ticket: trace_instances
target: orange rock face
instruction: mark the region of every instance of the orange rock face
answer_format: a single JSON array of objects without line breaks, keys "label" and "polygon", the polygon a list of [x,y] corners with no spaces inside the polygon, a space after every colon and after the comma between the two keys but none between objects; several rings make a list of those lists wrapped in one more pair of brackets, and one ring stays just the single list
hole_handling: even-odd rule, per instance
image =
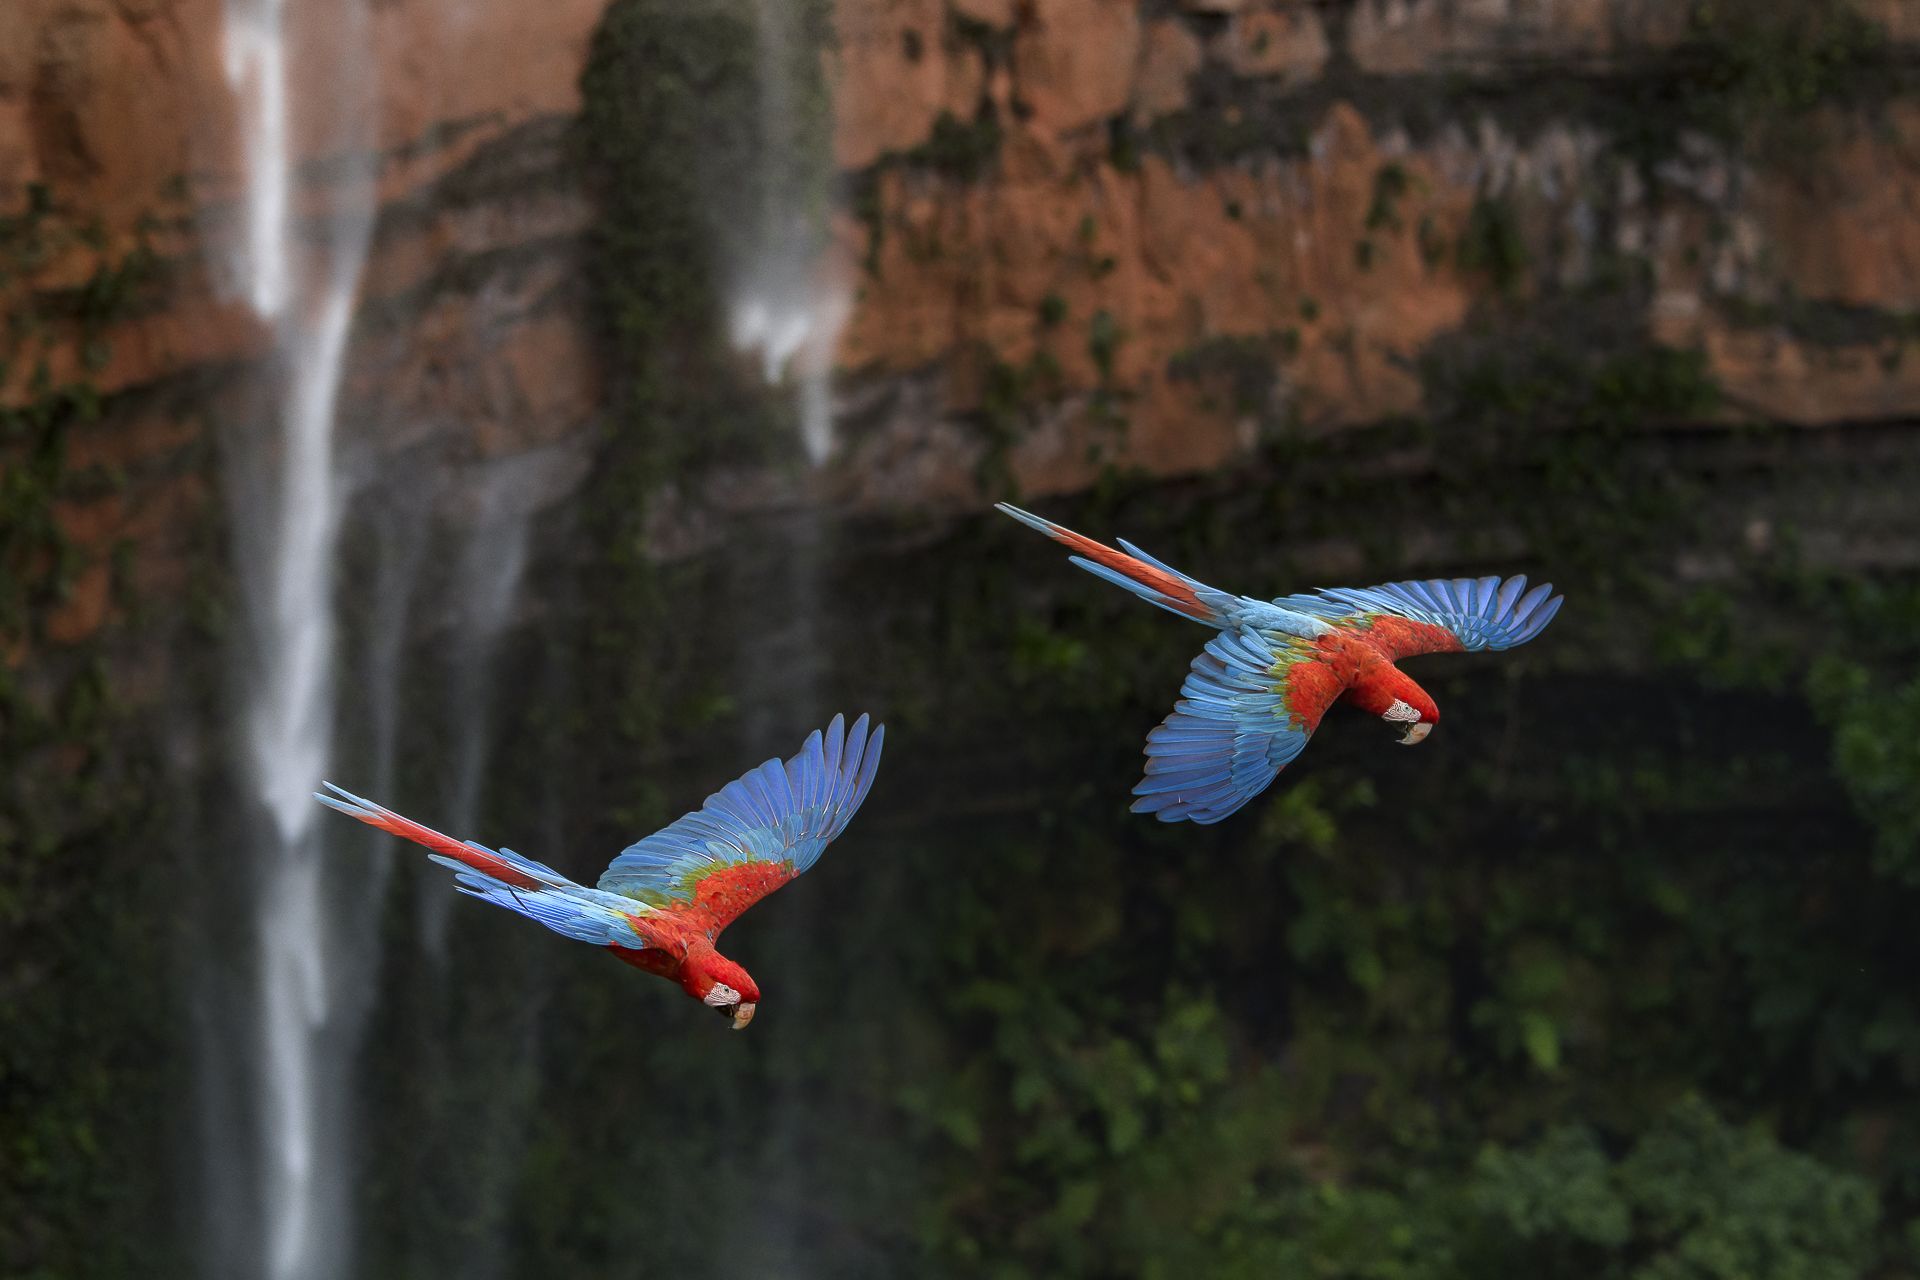
[{"label": "orange rock face", "polygon": [[[107,400],[104,414],[63,427],[70,475],[101,466],[125,477],[111,500],[63,501],[54,510],[79,563],[61,603],[37,628],[46,644],[82,643],[117,613],[109,555],[123,543],[131,553],[124,582],[143,596],[180,590],[216,499],[200,478],[214,421],[236,431],[273,429],[242,385],[271,342],[268,330],[229,286],[227,263],[242,232],[240,106],[226,68],[225,0],[10,0],[0,8],[0,216],[21,213],[36,189],[50,208],[34,225],[27,273],[5,258],[0,302],[10,314],[41,316],[29,337],[7,351],[0,400],[17,405],[39,397],[38,385],[82,384]],[[540,451],[599,412],[600,374],[576,250],[591,208],[567,165],[566,132],[579,104],[579,76],[605,0],[387,1],[287,7],[295,211],[314,234],[343,202],[343,158],[371,173],[378,210],[340,408],[342,448],[430,448],[452,461]],[[140,254],[151,263],[97,319],[77,314],[70,303]]]},{"label": "orange rock face", "polygon": [[[834,246],[853,301],[836,360],[846,439],[818,487],[847,506],[963,507],[980,501],[984,460],[1029,492],[1074,489],[1118,465],[1167,475],[1229,464],[1276,430],[1329,430],[1421,407],[1421,354],[1482,318],[1524,328],[1530,301],[1625,273],[1644,282],[1644,323],[1655,338],[1700,349],[1740,403],[1795,422],[1910,416],[1920,407],[1920,367],[1901,319],[1920,305],[1920,105],[1905,98],[1794,121],[1807,143],[1784,155],[1641,120],[1662,150],[1646,165],[1624,155],[1606,119],[1530,84],[1643,73],[1689,35],[1688,5],[1641,0],[836,0],[837,46],[822,53],[835,96],[834,163],[867,194],[834,218]],[[310,238],[326,228],[355,163],[369,172],[377,206],[341,401],[340,447],[367,459],[414,452],[452,469],[592,448],[613,368],[590,319],[584,245],[597,217],[568,144],[582,66],[607,0],[387,0],[294,7],[295,205]],[[155,261],[134,306],[85,322],[67,310],[45,323],[45,349],[10,368],[0,396],[25,401],[35,366],[111,397],[103,417],[71,428],[69,455],[128,473],[115,499],[62,505],[60,518],[92,557],[45,634],[75,643],[113,615],[106,551],[137,534],[131,580],[149,590],[183,581],[181,528],[213,501],[192,473],[210,421],[250,423],[242,392],[270,337],[226,281],[241,222],[241,132],[224,56],[225,0],[5,0],[0,5],[0,214],[24,208],[35,186],[52,193],[50,249],[0,288],[12,312],[79,295],[142,246]],[[1893,42],[1920,43],[1914,4],[1858,0]],[[777,480],[734,473],[724,482],[739,505],[779,500]],[[943,165],[956,132],[982,155]],[[1812,324],[1820,308],[1846,313],[1852,327]]]},{"label": "orange rock face", "polygon": [[[976,180],[891,164],[877,171],[877,216],[840,228],[849,256],[869,261],[840,353],[851,379],[932,376],[943,417],[1006,419],[1009,386],[1023,397],[1006,463],[1026,491],[1080,488],[1111,463],[1172,472],[1210,468],[1253,446],[1276,419],[1326,429],[1420,407],[1419,355],[1481,311],[1508,315],[1544,289],[1579,289],[1624,257],[1648,273],[1647,329],[1658,339],[1707,351],[1713,373],[1751,408],[1800,422],[1911,414],[1920,403],[1920,360],[1897,360],[1906,332],[1851,346],[1764,321],[1776,299],[1902,314],[1917,306],[1920,114],[1897,100],[1864,121],[1833,114],[1794,123],[1821,141],[1788,155],[1686,135],[1653,173],[1660,199],[1602,131],[1574,117],[1495,113],[1390,97],[1397,77],[1428,97],[1441,77],[1628,70],[1689,38],[1687,7],[1632,0],[1357,0],[1331,5],[1284,0],[1195,1],[1145,24],[1089,0],[1034,0],[997,19],[1012,52],[1002,144],[994,163]],[[1343,101],[1330,69],[1342,61],[1370,75],[1370,99]],[[1914,39],[1902,6],[1862,5],[1894,41]],[[866,116],[865,85],[844,82],[839,99],[843,134]],[[1263,360],[1272,398],[1250,406],[1223,384],[1258,380]],[[977,57],[991,96],[995,70],[977,48],[953,46],[946,67]],[[839,0],[843,26],[864,22],[877,0]],[[898,452],[900,426],[875,441],[873,461]],[[1109,131],[1124,124],[1135,139],[1123,153]],[[1225,144],[1232,159],[1203,158]]]},{"label": "orange rock face", "polygon": [[1140,43],[1139,5],[1133,0],[1050,0],[1046,3],[1019,7],[1012,55],[1015,90],[1037,127],[1065,133],[1101,122],[1120,113],[1131,95]]}]

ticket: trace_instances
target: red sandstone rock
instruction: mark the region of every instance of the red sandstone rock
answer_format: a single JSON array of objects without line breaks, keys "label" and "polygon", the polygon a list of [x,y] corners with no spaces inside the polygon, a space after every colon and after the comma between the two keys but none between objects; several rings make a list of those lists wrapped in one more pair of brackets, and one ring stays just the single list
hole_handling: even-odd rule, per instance
[{"label": "red sandstone rock", "polygon": [[836,106],[835,159],[845,169],[863,168],[890,152],[904,151],[924,141],[943,112],[965,122],[975,116],[985,73],[976,49],[947,39],[947,8],[943,0],[843,0],[836,12],[838,47],[832,65]]},{"label": "red sandstone rock", "polygon": [[[1920,363],[1893,337],[1822,349],[1777,326],[1733,325],[1722,302],[1785,298],[1896,312],[1920,306],[1920,107],[1896,100],[1868,127],[1839,118],[1810,121],[1820,141],[1786,160],[1722,154],[1700,139],[1668,166],[1669,199],[1655,203],[1608,165],[1591,126],[1540,122],[1517,137],[1494,119],[1462,111],[1417,144],[1360,104],[1334,104],[1311,118],[1305,156],[1287,138],[1207,171],[1148,152],[1117,169],[1106,125],[1127,116],[1142,124],[1187,109],[1196,75],[1235,76],[1287,95],[1313,82],[1337,52],[1381,77],[1620,63],[1683,38],[1686,6],[1649,0],[1188,0],[1174,10],[1122,0],[837,0],[835,157],[851,172],[923,145],[943,113],[965,122],[989,101],[1003,130],[995,160],[972,182],[892,164],[873,183],[883,234],[872,273],[848,268],[857,294],[840,350],[843,395],[886,403],[821,486],[850,505],[971,502],[985,438],[972,423],[987,385],[1013,371],[1030,389],[1007,460],[1022,487],[1046,491],[1088,484],[1109,461],[1167,474],[1219,465],[1253,446],[1258,422],[1217,373],[1172,376],[1182,358],[1213,348],[1271,360],[1273,405],[1322,430],[1419,407],[1414,358],[1481,308],[1505,307],[1488,272],[1462,269],[1455,250],[1477,200],[1508,207],[1530,257],[1520,296],[1547,277],[1575,288],[1607,253],[1644,254],[1656,283],[1648,322],[1665,341],[1699,346],[1739,401],[1805,423],[1912,414],[1920,401]],[[606,394],[577,251],[594,214],[555,141],[526,131],[576,110],[578,74],[605,0],[387,1],[370,8],[372,58],[353,68],[379,95],[370,115],[308,113],[298,124],[303,215],[326,215],[342,190],[332,139],[371,139],[365,166],[384,211],[362,282],[363,311],[342,400],[342,446],[367,453],[431,447],[461,458],[525,452],[584,437]],[[238,226],[238,133],[221,57],[222,0],[0,0],[0,208],[18,208],[27,182],[50,182],[70,222],[99,221],[111,259],[145,240],[170,266],[158,305],[106,327],[107,364],[88,371],[75,332],[56,333],[51,372],[129,395],[106,419],[74,430],[71,457],[133,470],[124,507],[75,519],[76,539],[95,552],[137,530],[136,583],[178,582],[181,564],[163,534],[202,511],[209,495],[166,474],[211,417],[147,402],[141,392],[189,374],[223,388],[264,349],[265,331],[217,280]],[[325,42],[353,38],[320,6],[297,6],[310,51],[294,70],[302,101],[327,100]],[[102,251],[70,241],[35,276],[34,289],[84,285]],[[438,183],[506,155],[530,173],[452,202]],[[766,478],[739,474],[680,505],[774,501]],[[1896,40],[1920,41],[1920,18],[1901,0],[1859,0]],[[1011,34],[1010,56],[995,68],[955,19]],[[844,214],[833,229],[845,259],[864,260],[867,226]],[[60,618],[63,635],[98,623],[91,593]],[[1389,169],[1405,184],[1384,217],[1377,207]],[[1595,240],[1596,209],[1616,239]],[[25,368],[1,394],[21,397]]]},{"label": "red sandstone rock", "polygon": [[1065,132],[1098,123],[1121,113],[1130,96],[1140,44],[1139,6],[1135,0],[1051,0],[1032,6],[1030,19],[1021,22],[1015,41],[1013,59],[1016,93],[1040,127]]},{"label": "red sandstone rock", "polygon": [[1245,76],[1272,77],[1289,82],[1305,82],[1319,75],[1332,53],[1319,10],[1303,5],[1294,5],[1275,11],[1250,12],[1234,25],[1227,46],[1227,61],[1237,74]]},{"label": "red sandstone rock", "polygon": [[1202,66],[1204,55],[1200,41],[1182,23],[1162,19],[1149,25],[1144,35],[1141,66],[1132,97],[1133,114],[1143,122],[1175,111],[1188,104],[1188,80]]}]

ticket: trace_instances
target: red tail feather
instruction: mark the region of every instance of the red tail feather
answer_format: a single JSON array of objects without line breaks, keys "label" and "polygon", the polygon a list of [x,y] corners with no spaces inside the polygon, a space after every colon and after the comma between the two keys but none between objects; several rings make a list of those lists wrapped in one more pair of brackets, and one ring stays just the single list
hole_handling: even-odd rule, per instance
[{"label": "red tail feather", "polygon": [[1048,521],[1048,535],[1076,552],[1165,596],[1182,612],[1202,621],[1212,621],[1213,611],[1200,602],[1190,584],[1181,578],[1146,563],[1132,556]]},{"label": "red tail feather", "polygon": [[384,808],[353,812],[360,821],[415,842],[517,889],[536,890],[545,887],[542,883],[495,855],[449,837]]}]

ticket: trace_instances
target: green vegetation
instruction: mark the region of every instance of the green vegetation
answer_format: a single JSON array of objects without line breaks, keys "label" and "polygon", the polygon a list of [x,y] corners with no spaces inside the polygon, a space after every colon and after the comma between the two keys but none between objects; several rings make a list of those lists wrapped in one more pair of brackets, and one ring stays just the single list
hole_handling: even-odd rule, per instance
[{"label": "green vegetation", "polygon": [[[1005,136],[996,105],[983,89],[969,116],[963,117],[943,108],[924,141],[904,151],[890,151],[851,177],[851,203],[869,235],[863,264],[869,273],[878,273],[881,247],[887,230],[879,196],[882,175],[899,170],[934,174],[953,182],[971,185],[992,175]],[[1012,31],[1000,29],[950,9],[946,37],[950,45],[975,45],[986,67],[1004,66],[1011,55]],[[1129,141],[1117,131],[1114,138],[1116,162],[1128,154]],[[818,14],[826,10],[813,0]]]},{"label": "green vegetation", "polygon": [[1381,230],[1398,231],[1402,228],[1399,206],[1411,189],[1414,182],[1405,167],[1396,162],[1388,162],[1376,172],[1373,194],[1365,221],[1365,227],[1369,232]]},{"label": "green vegetation", "polygon": [[1515,208],[1504,198],[1481,196],[1472,207],[1467,225],[1456,246],[1456,261],[1461,270],[1484,273],[1501,296],[1511,298],[1517,294],[1524,279],[1530,257]]},{"label": "green vegetation", "polygon": [[1037,351],[1019,366],[985,353],[985,370],[976,420],[987,441],[978,466],[977,477],[984,493],[1010,495],[1015,491],[1008,454],[1025,430],[1036,407],[1060,394],[1061,379],[1058,361],[1043,349]]},{"label": "green vegetation", "polygon": [[[84,577],[104,577],[110,607],[129,606],[121,549],[82,550],[64,532],[70,510],[112,495],[118,476],[70,462],[72,439],[98,418],[101,397],[85,377],[57,382],[52,371],[64,347],[79,352],[85,373],[104,367],[108,325],[145,303],[157,266],[143,244],[115,257],[96,228],[77,223],[49,190],[35,186],[20,212],[0,216],[0,380],[15,377],[11,400],[0,408],[0,933],[8,944],[0,950],[0,1272],[30,1277],[120,1273],[168,1263],[170,1242],[140,1240],[166,1216],[165,1187],[150,1174],[163,1158],[165,1095],[179,1080],[167,1062],[164,984],[171,970],[171,924],[164,911],[140,908],[166,871],[147,840],[160,818],[156,762],[133,720],[111,695],[108,663],[122,642],[112,615],[94,635],[50,634],[50,626]],[[39,288],[34,272],[75,247],[95,255],[95,270],[80,286],[62,291]]]},{"label": "green vegetation", "polygon": [[[1309,84],[1279,91],[1269,78],[1199,74],[1193,104],[1128,135],[1128,160],[1150,151],[1205,171],[1261,159],[1301,159],[1334,103],[1347,104],[1365,113],[1377,132],[1404,129],[1423,147],[1449,126],[1483,113],[1521,139],[1555,123],[1589,126],[1658,187],[1662,162],[1676,157],[1682,138],[1699,132],[1772,165],[1797,166],[1819,153],[1822,108],[1834,108],[1870,123],[1887,102],[1913,93],[1917,81],[1909,59],[1852,0],[1693,0],[1685,5],[1686,37],[1667,51],[1642,50],[1597,74],[1543,75],[1498,61],[1490,72],[1458,70],[1377,76],[1337,57]],[[1394,207],[1392,164],[1367,213],[1370,231],[1388,228]]]},{"label": "green vegetation", "polygon": [[1700,0],[1690,13],[1692,39],[1681,55],[1690,76],[1692,121],[1732,142],[1758,136],[1763,144],[1790,141],[1783,128],[1820,106],[1862,102],[1886,87],[1889,48],[1886,33],[1846,0],[1780,0],[1763,6]]},{"label": "green vegetation", "polygon": [[[1500,568],[1551,573],[1570,598],[1548,641],[1511,654],[1418,667],[1449,718],[1425,753],[1388,753],[1358,720],[1335,717],[1282,786],[1234,824],[1166,829],[1123,812],[1142,732],[1165,712],[1198,633],[1058,564],[1028,532],[994,519],[940,527],[911,517],[827,527],[803,555],[785,523],[737,530],[726,552],[651,571],[652,614],[597,588],[554,631],[598,633],[566,710],[523,743],[596,769],[561,771],[568,852],[582,869],[737,766],[734,730],[761,714],[730,683],[787,653],[727,608],[743,563],[778,581],[813,573],[812,647],[833,659],[794,717],[842,706],[881,707],[894,731],[886,784],[820,870],[740,927],[739,946],[770,992],[761,1022],[723,1047],[674,1022],[679,996],[640,988],[616,965],[572,964],[510,921],[474,920],[455,1027],[491,1054],[390,1094],[449,1117],[525,1107],[518,1148],[478,1122],[384,1142],[368,1199],[386,1252],[425,1260],[500,1232],[509,1272],[581,1274],[644,1255],[656,1269],[845,1275],[1468,1277],[1584,1274],[1626,1280],[1808,1280],[1911,1275],[1913,1083],[1920,1058],[1920,1004],[1903,994],[1912,966],[1914,816],[1901,810],[1907,758],[1872,731],[1911,703],[1914,584],[1855,585],[1775,557],[1738,562],[1710,589],[1673,574],[1682,548],[1723,545],[1720,478],[1698,453],[1669,453],[1658,427],[1707,419],[1721,402],[1700,358],[1616,333],[1569,333],[1526,314],[1428,353],[1429,415],[1321,439],[1282,435],[1261,463],[1232,475],[1149,488],[1117,479],[1059,516],[1090,532],[1121,533],[1201,578],[1249,588],[1320,580],[1330,540],[1347,579]],[[1200,343],[1168,375],[1264,401],[1286,334]],[[983,358],[983,416],[1004,437],[1046,391],[1051,367]],[[654,492],[636,471],[596,477],[596,508],[631,513]],[[598,584],[625,544],[593,537],[566,571]],[[1070,328],[1110,364],[1121,334],[1095,312]],[[703,1214],[714,1203],[755,1205],[752,1222],[716,1241]],[[1808,683],[1795,664],[1816,645],[1842,661]],[[460,1180],[477,1168],[502,1194],[487,1210]],[[540,1046],[537,1065],[500,1047],[502,1027]],[[1041,304],[1035,326],[1067,338],[1066,307]],[[638,1167],[698,1172],[666,1179],[608,1177]],[[1764,431],[1698,433],[1763,448]],[[1781,485],[1814,482],[1782,462]]]},{"label": "green vegetation", "polygon": [[974,182],[983,176],[997,157],[1002,140],[1002,130],[996,114],[990,105],[984,105],[972,121],[962,121],[944,110],[935,120],[929,140],[901,156],[904,163],[929,169],[960,182]]},{"label": "green vegetation", "polygon": [[1778,300],[1763,304],[1737,298],[1719,299],[1719,311],[1735,324],[1747,327],[1780,328],[1799,340],[1819,346],[1837,347],[1882,344],[1893,362],[1904,358],[1906,348],[1920,339],[1920,312],[1856,306],[1801,298],[1784,288]]},{"label": "green vegetation", "polygon": [[1092,316],[1088,331],[1088,351],[1094,362],[1103,386],[1112,382],[1114,371],[1114,361],[1125,334],[1110,311],[1103,307]]},{"label": "green vegetation", "polygon": [[[693,1275],[1299,1277],[1441,1280],[1564,1275],[1620,1280],[1905,1280],[1919,1273],[1920,821],[1911,780],[1920,769],[1920,582],[1817,566],[1797,534],[1847,528],[1854,502],[1914,481],[1876,458],[1851,474],[1795,435],[1708,424],[1723,402],[1699,355],[1656,347],[1582,298],[1491,308],[1424,358],[1425,414],[1313,438],[1274,422],[1267,453],[1232,473],[1149,486],[1119,475],[1047,512],[1238,589],[1502,569],[1554,577],[1570,603],[1539,645],[1415,666],[1448,717],[1424,752],[1389,751],[1363,720],[1335,715],[1281,787],[1220,828],[1163,828],[1124,812],[1142,735],[1167,710],[1201,633],[1065,566],[1047,544],[1001,518],[717,519],[713,549],[655,564],[645,535],[719,465],[785,456],[785,407],[721,340],[712,190],[754,208],[753,49],[739,6],[620,0],[595,41],[580,141],[604,201],[591,270],[617,381],[599,468],[530,573],[543,609],[502,662],[498,736],[515,751],[487,820],[578,876],[835,708],[880,710],[894,730],[884,779],[844,844],[728,938],[769,991],[749,1036],[700,1024],[678,994],[497,912],[465,911],[447,963],[395,944],[362,1071],[364,1266],[380,1275],[673,1273]],[[162,1233],[160,1131],[125,1120],[187,1106],[155,1021],[168,1007],[151,916],[132,916],[157,869],[146,757],[123,736],[98,653],[86,650],[6,679],[0,888],[0,1052],[0,1270],[47,1277],[173,1273]],[[113,479],[72,475],[63,450],[92,393],[50,386],[4,421],[0,641],[27,639],[80,567],[60,552],[54,505]],[[1296,336],[1288,331],[1204,341],[1169,363],[1171,379],[1260,413]],[[1046,350],[1019,364],[978,352],[989,471],[1059,376]],[[1417,235],[1518,302],[1531,266],[1514,209],[1489,196],[1456,247]],[[1046,298],[1032,318],[1044,342],[1081,343],[1109,381],[1125,336],[1112,313]],[[936,151],[888,159],[972,181],[997,155],[979,118],[945,125]],[[1835,83],[1750,69],[1726,83],[1792,109]],[[1208,110],[1234,144],[1285,151],[1288,118]],[[73,314],[137,305],[139,282],[113,263]],[[80,864],[115,892],[77,929],[67,907]],[[1381,172],[1369,231],[1399,231],[1405,186]],[[400,879],[385,927],[411,939],[416,881]],[[877,169],[854,201],[880,245]],[[1003,51],[1004,33],[957,24],[955,35]],[[1753,509],[1778,525],[1763,548],[1745,534]],[[798,111],[794,155],[820,142]]]},{"label": "green vegetation", "polygon": [[760,212],[776,190],[783,206],[808,210],[816,229],[824,226],[831,182],[824,94],[817,51],[827,36],[826,8],[818,2],[801,6],[795,20],[803,37],[792,54],[800,101],[781,125],[783,136],[764,137],[757,82],[757,37],[749,11],[714,0],[687,5],[658,0],[624,0],[610,9],[597,35],[582,82],[581,149],[600,201],[593,277],[618,383],[617,451],[623,462],[658,477],[699,472],[722,458],[789,458],[795,447],[788,398],[763,388],[749,358],[731,350],[724,333],[722,263],[746,261]]},{"label": "green vegetation", "polygon": [[1280,360],[1298,350],[1299,333],[1292,329],[1265,335],[1214,335],[1175,355],[1169,362],[1166,375],[1173,380],[1198,384],[1203,404],[1222,390],[1236,413],[1257,413],[1266,407],[1280,375]]}]

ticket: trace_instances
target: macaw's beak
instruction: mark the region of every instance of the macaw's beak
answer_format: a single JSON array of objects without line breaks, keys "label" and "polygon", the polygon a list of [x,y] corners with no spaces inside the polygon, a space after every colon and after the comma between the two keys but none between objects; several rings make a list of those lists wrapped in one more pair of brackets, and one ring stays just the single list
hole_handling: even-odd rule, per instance
[{"label": "macaw's beak", "polygon": [[1431,731],[1432,724],[1422,721],[1416,721],[1408,726],[1406,733],[1398,742],[1403,745],[1414,745],[1423,741]]},{"label": "macaw's beak", "polygon": [[736,1006],[731,1026],[736,1030],[745,1029],[753,1019],[757,1006],[753,1003],[742,1002]]}]

